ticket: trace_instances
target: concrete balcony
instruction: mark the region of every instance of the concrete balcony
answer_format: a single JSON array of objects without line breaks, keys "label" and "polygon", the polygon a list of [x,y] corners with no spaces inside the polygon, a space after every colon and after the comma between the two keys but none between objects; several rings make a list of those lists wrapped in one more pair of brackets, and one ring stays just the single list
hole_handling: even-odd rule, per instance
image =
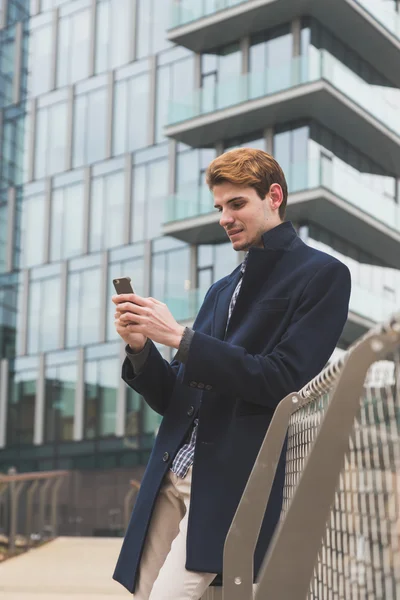
[{"label": "concrete balcony", "polygon": [[173,0],[171,16],[171,28],[168,35],[169,40],[197,52],[211,51],[216,48],[237,40],[244,36],[282,24],[301,16],[313,16],[361,55],[395,84],[400,85],[399,55],[400,49],[400,17],[392,4],[370,0],[181,0]]},{"label": "concrete balcony", "polygon": [[[390,267],[400,269],[400,206],[391,199],[384,195],[383,189],[372,190],[366,177],[351,171],[335,158],[322,157],[317,160],[291,165],[290,170],[286,175],[290,194],[288,199],[287,218],[299,224],[310,222],[328,229],[334,234],[350,241],[366,252],[373,250],[374,255]],[[163,233],[191,244],[219,243],[228,241],[225,231],[219,224],[219,214],[213,207],[213,198],[208,188],[194,185],[167,199]]]},{"label": "concrete balcony", "polygon": [[168,123],[165,134],[193,147],[207,147],[220,140],[234,138],[263,128],[298,119],[316,119],[368,155],[379,164],[384,164],[389,171],[400,178],[400,90],[369,85],[329,53],[315,50],[307,56],[298,57],[287,63],[261,72],[253,72],[235,77],[206,88],[195,90],[190,97],[170,104]]}]

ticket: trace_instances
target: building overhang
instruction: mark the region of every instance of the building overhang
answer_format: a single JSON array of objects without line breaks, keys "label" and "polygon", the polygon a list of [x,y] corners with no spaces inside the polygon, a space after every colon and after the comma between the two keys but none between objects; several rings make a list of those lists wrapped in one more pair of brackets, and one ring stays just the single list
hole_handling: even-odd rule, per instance
[{"label": "building overhang", "polygon": [[[351,240],[354,245],[369,254],[372,247],[374,256],[390,267],[400,269],[400,232],[393,229],[342,199],[329,190],[320,187],[314,189],[289,195],[287,209],[287,219],[299,224],[311,223],[321,227],[342,238]],[[219,224],[219,215],[216,211],[206,214],[168,223],[163,225],[163,235],[171,236],[190,244],[206,244],[227,242],[228,238],[224,230]]]},{"label": "building overhang", "polygon": [[394,175],[400,178],[400,137],[374,116],[325,80],[320,79],[314,82],[299,85],[290,89],[237,104],[173,124],[168,125],[165,129],[165,135],[193,147],[208,147],[219,141],[238,137],[263,128],[301,119],[310,119],[318,121],[335,132]]},{"label": "building overhang", "polygon": [[340,39],[347,44],[350,38],[352,48],[362,56],[373,66],[395,84],[400,86],[400,73],[399,64],[400,40],[382,24],[365,8],[355,0],[250,0],[168,30],[168,38],[171,42],[188,48],[196,52],[208,52],[246,36],[290,21],[301,16],[312,16],[325,25]]}]

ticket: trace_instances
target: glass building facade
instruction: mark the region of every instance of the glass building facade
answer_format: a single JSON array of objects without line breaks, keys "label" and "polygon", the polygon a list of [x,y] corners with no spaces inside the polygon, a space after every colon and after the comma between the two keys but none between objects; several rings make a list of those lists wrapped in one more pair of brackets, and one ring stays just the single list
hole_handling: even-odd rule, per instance
[{"label": "glass building facade", "polygon": [[[375,322],[394,312],[400,301],[400,159],[400,79],[378,68],[355,39],[346,39],[312,15],[294,16],[261,28],[261,21],[221,45],[207,46],[207,24],[201,17],[224,19],[229,31],[231,10],[252,11],[252,0],[222,2],[145,0],[0,0],[0,470],[104,469],[145,465],[160,419],[119,377],[124,350],[114,328],[112,278],[123,275],[131,276],[136,292],[166,301],[178,321],[190,325],[209,286],[236,267],[242,259],[219,232],[218,217],[203,179],[206,167],[215,156],[233,147],[252,146],[272,152],[284,169],[289,184],[289,216],[306,242],[340,258],[352,270],[353,286],[349,320],[338,346],[345,348]],[[386,23],[371,10],[372,0],[354,0],[365,12],[365,27],[373,28],[371,14],[390,54],[400,36],[398,2],[376,0],[375,5],[385,4]],[[204,34],[197,48],[173,40],[174,29],[198,23]],[[333,126],[331,105],[349,120],[345,128]],[[328,109],[312,101],[313,86],[325,86],[320,99]],[[168,360],[172,353],[162,347],[161,351]],[[286,111],[277,106],[292,101]],[[369,142],[382,142],[382,151]]]}]

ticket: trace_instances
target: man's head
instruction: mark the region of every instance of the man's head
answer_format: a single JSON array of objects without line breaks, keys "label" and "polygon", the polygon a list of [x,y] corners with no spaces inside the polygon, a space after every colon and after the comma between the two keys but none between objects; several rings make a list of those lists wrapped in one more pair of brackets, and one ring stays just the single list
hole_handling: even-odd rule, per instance
[{"label": "man's head", "polygon": [[211,162],[206,173],[206,182],[213,193],[215,206],[221,214],[220,223],[227,233],[235,250],[246,250],[252,246],[263,247],[262,234],[283,222],[285,215],[288,191],[285,177],[281,168],[271,155],[261,150],[249,148],[240,148],[232,150],[221,155]]}]

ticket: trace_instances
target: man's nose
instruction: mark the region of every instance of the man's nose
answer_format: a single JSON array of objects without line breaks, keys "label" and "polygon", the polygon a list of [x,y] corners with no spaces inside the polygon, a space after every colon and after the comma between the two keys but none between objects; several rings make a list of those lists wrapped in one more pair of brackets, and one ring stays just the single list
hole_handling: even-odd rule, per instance
[{"label": "man's nose", "polygon": [[221,226],[225,228],[229,225],[233,223],[234,221],[233,217],[227,212],[226,213],[222,212],[219,223],[220,223]]}]

